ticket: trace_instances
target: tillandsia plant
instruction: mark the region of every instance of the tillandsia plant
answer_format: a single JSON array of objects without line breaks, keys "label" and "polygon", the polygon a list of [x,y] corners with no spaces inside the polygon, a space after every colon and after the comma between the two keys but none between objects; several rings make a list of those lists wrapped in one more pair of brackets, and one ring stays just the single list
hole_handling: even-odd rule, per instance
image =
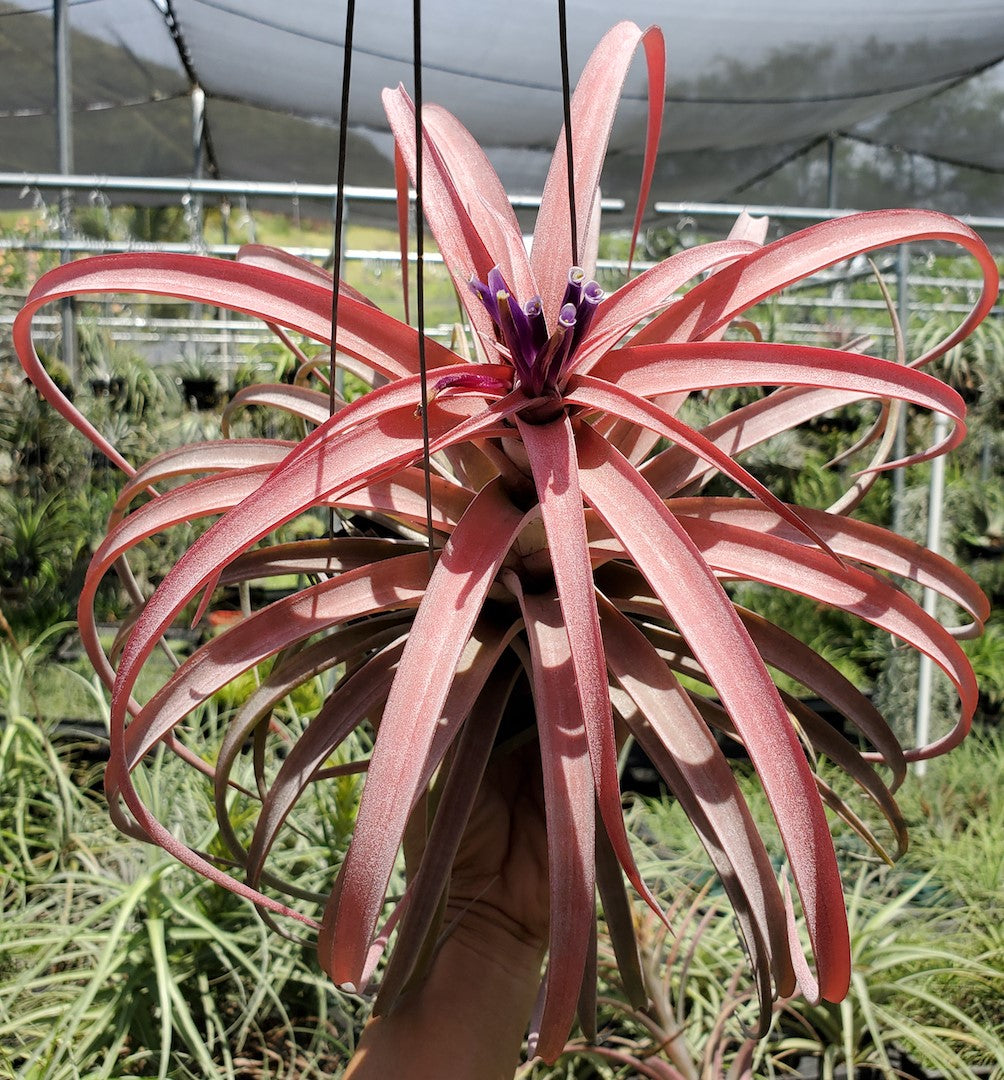
[{"label": "tillandsia plant", "polygon": [[[880,471],[948,452],[964,435],[964,404],[953,390],[919,369],[966,337],[991,308],[998,290],[995,262],[969,227],[937,213],[903,209],[842,217],[765,244],[766,223],[742,216],[728,238],[667,257],[607,296],[595,282],[600,174],[622,84],[639,48],[648,62],[649,114],[636,236],[662,124],[664,37],[625,21],[604,36],[583,71],[571,104],[571,156],[559,137],[529,252],[501,184],[472,136],[442,107],[422,108],[423,211],[470,321],[465,345],[446,349],[339,285],[337,354],[330,364],[297,342],[331,348],[332,278],[315,267],[278,251],[249,246],[233,261],[169,254],[126,254],[83,260],[53,270],[35,285],[13,329],[19,358],[42,393],[128,474],[81,594],[80,627],[90,657],[112,690],[111,752],[105,788],[117,822],[261,907],[315,927],[321,963],[337,983],[363,990],[384,970],[378,1006],[385,1011],[448,928],[440,901],[488,763],[521,742],[539,747],[546,823],[550,913],[547,963],[531,1028],[531,1050],[551,1061],[561,1052],[578,1009],[588,1022],[597,890],[630,995],[643,995],[625,878],[656,912],[663,909],[637,870],[622,814],[617,751],[629,735],[645,749],[705,844],[738,918],[765,1024],[775,997],[843,998],[851,975],[847,923],[824,803],[854,814],[810,767],[816,753],[845,768],[906,842],[893,796],[910,762],[948,751],[967,734],[978,691],[957,637],[979,631],[988,607],[976,585],[937,554],[848,514]],[[302,418],[312,430],[298,443],[234,438],[182,447],[134,468],[87,423],[46,376],[31,340],[35,312],[65,296],[107,292],[154,293],[215,305],[264,319],[302,362],[296,384],[245,389],[230,404],[270,404]],[[870,250],[918,240],[952,241],[973,254],[984,276],[981,296],[955,331],[908,364],[855,351],[770,343],[728,329],[761,300],[823,268]],[[954,729],[927,745],[903,748],[867,698],[796,638],[729,599],[728,581],[764,582],[856,615],[931,657],[957,688],[961,708]],[[823,413],[875,399],[883,408],[870,436],[874,456],[839,504],[824,510],[783,504],[738,461],[745,450]],[[353,838],[322,896],[269,868],[297,803],[314,786],[365,771]],[[310,581],[203,643],[146,702],[133,699],[138,677],[158,643],[182,615],[202,617],[218,587],[256,584],[282,574]],[[214,792],[222,851],[197,851],[151,812],[135,775],[163,747],[204,773]],[[774,870],[715,733],[741,741],[757,771],[788,855],[785,870]],[[129,579],[129,552],[174,525],[214,519],[148,598]],[[889,415],[901,401],[948,417],[948,438],[904,460],[889,462]],[[254,668],[262,681],[238,710],[216,755],[200,745],[196,710],[227,683]],[[104,653],[91,608],[100,582],[117,567],[136,602],[113,649]],[[404,200],[419,163],[414,105],[402,87],[384,92]],[[736,386],[770,388],[757,400],[698,430],[678,416],[687,395]],[[291,689],[324,673],[330,690],[316,715],[300,732],[285,730],[273,710]],[[852,742],[776,685],[771,670],[783,672],[844,715],[860,737]],[[933,588],[965,613],[953,630],[934,621],[900,586],[904,580]],[[277,529],[316,507],[329,509],[337,526],[329,538],[280,542]],[[386,895],[406,832],[420,816],[424,837],[402,896]],[[328,414],[335,362],[376,388]],[[340,752],[357,728],[376,734],[367,759],[347,762]],[[248,746],[257,783],[240,783],[235,764]],[[718,476],[739,489],[734,498],[700,494]],[[235,807],[257,807],[248,836],[236,822]],[[807,947],[798,940],[796,905],[805,920]]]}]

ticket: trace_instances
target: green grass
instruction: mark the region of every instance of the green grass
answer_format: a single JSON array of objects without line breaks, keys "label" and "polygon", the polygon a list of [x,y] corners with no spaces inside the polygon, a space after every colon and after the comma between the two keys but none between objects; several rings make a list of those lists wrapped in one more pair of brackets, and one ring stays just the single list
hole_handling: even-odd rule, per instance
[{"label": "green grass", "polygon": [[[650,1005],[644,1011],[630,1007],[613,969],[608,946],[600,936],[600,967],[610,978],[600,993],[600,1043],[590,1048],[577,1038],[555,1066],[530,1065],[517,1074],[524,1080],[553,1080],[579,1076],[617,1078],[670,1074],[646,1071],[654,1054],[686,1076],[717,1080],[746,1052],[753,1063],[753,1077],[789,1077],[800,1065],[823,1077],[854,1076],[895,1080],[917,1068],[956,1080],[973,1080],[979,1069],[998,1080],[1004,1076],[1004,826],[1004,740],[997,733],[976,733],[953,753],[931,763],[925,777],[910,776],[899,796],[912,833],[909,852],[892,868],[879,863],[838,820],[833,827],[844,873],[855,968],[850,993],[842,1004],[810,1004],[799,998],[778,1005],[767,1040],[755,1047],[745,1041],[742,1024],[752,1021],[747,966],[724,898],[681,807],[670,799],[638,800],[629,818],[640,868],[666,902],[674,904],[672,934],[640,907],[637,922]],[[752,781],[742,784],[758,822],[769,814]],[[775,860],[783,854],[765,830]]]},{"label": "green grass", "polygon": [[[26,715],[24,668],[35,660],[30,649],[15,654],[8,643],[5,647],[4,704],[9,717],[0,729],[0,980],[0,1077],[22,1080],[58,1080],[139,1077],[189,1078],[322,1077],[336,1075],[352,1052],[358,1002],[337,992],[320,972],[311,947],[272,933],[243,901],[199,877],[155,848],[123,837],[112,825],[100,788],[100,775],[64,741],[52,742],[49,722]],[[188,842],[203,850],[220,850],[204,777],[170,757],[156,763],[140,789],[153,810],[184,829]],[[310,888],[332,849],[343,848],[350,831],[355,798],[333,785],[312,799],[281,854],[286,868]],[[207,713],[202,727],[211,743],[214,717]]]},{"label": "green grass", "polygon": [[[308,947],[275,936],[236,898],[196,877],[154,849],[116,834],[91,774],[77,764],[72,769],[38,722],[23,716],[5,726],[0,741],[0,857],[7,870],[0,884],[0,1076],[50,1080],[79,1077],[337,1077],[350,1054],[365,1010],[326,984]],[[769,1040],[756,1050],[756,1076],[785,1076],[799,1057],[816,1059],[826,1076],[847,1063],[893,1078],[902,1054],[955,1080],[970,1080],[977,1065],[1004,1069],[1004,944],[1000,873],[1004,806],[1004,739],[979,735],[905,786],[902,801],[914,835],[909,854],[892,869],[848,856],[847,887],[857,968],[850,997],[840,1006],[793,1001],[777,1011]],[[652,1004],[644,1013],[631,1008],[622,995],[601,933],[600,1043],[592,1048],[578,1042],[555,1067],[528,1066],[521,1075],[535,1080],[646,1075],[619,1059],[634,1055],[640,1063],[666,1039],[671,1059],[709,1080],[744,1047],[741,1021],[750,1019],[745,964],[731,918],[688,823],[672,800],[639,801],[629,813],[643,871],[675,912],[672,938],[639,909],[643,963]],[[317,867],[324,844],[343,845],[351,828],[351,801],[318,796],[288,851],[289,867]],[[207,822],[207,791],[198,775],[164,760],[144,789],[159,812],[189,823]],[[211,850],[217,842],[209,824],[201,836],[186,824],[189,842]],[[345,827],[332,835],[335,818]]]},{"label": "green grass", "polygon": [[[69,652],[68,658],[58,662],[49,658],[47,649],[18,676],[21,687],[20,694],[30,713],[49,723],[83,721],[89,724],[100,724],[106,721],[108,713],[107,695],[86,656],[75,647],[78,640],[71,624],[62,624],[51,628],[53,636],[65,639],[61,652]],[[138,682],[137,698],[144,700],[161,687],[173,668],[169,658],[158,650],[153,653]],[[111,648],[112,638],[106,635],[101,642],[106,649]],[[174,651],[182,651],[188,646],[183,642],[174,642]],[[0,716],[5,712],[5,696],[0,694]],[[0,647],[6,650],[9,665],[10,644],[5,642]]]}]

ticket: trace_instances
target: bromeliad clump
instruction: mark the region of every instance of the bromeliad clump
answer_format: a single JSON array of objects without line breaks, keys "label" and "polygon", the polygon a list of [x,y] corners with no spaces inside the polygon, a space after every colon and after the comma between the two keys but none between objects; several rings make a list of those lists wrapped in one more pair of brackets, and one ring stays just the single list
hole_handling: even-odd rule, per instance
[{"label": "bromeliad clump", "polygon": [[[317,927],[321,962],[338,983],[366,988],[390,939],[395,942],[381,1003],[386,1009],[444,931],[440,901],[487,763],[518,737],[535,745],[543,772],[550,900],[547,967],[533,1027],[537,1052],[551,1061],[561,1052],[580,1001],[588,1014],[597,889],[629,991],[641,986],[624,879],[660,911],[635,863],[623,821],[617,762],[623,739],[637,738],[692,821],[736,910],[765,1019],[772,999],[796,991],[837,1002],[849,987],[850,957],[840,878],[821,798],[851,814],[811,768],[817,752],[845,769],[904,839],[893,794],[910,762],[949,750],[965,736],[978,698],[972,670],[955,638],[977,632],[989,612],[977,586],[937,554],[848,514],[879,470],[945,453],[964,436],[964,406],[957,393],[920,369],[964,338],[990,310],[998,291],[995,263],[971,229],[941,214],[905,209],[837,218],[765,245],[766,224],[742,215],[729,238],[672,255],[605,297],[595,282],[600,174],[621,84],[639,46],[648,60],[650,118],[636,230],[648,191],[664,100],[663,35],[622,22],[605,36],[584,69],[571,108],[579,252],[573,252],[563,138],[547,179],[530,254],[500,182],[469,133],[442,108],[421,112],[426,218],[469,318],[473,361],[418,334],[341,285],[336,361],[379,387],[328,415],[327,375],[317,357],[331,343],[332,280],[301,260],[252,245],[231,261],[170,254],[130,254],[84,260],[52,270],[33,289],[13,331],[19,357],[40,390],[128,474],[82,591],[79,622],[88,653],[113,692],[107,793],[118,823],[259,905]],[[44,371],[31,341],[34,313],[64,296],[97,292],[153,292],[245,312],[273,326],[301,362],[303,384],[243,390],[231,407],[260,402],[292,412],[311,428],[297,444],[257,438],[196,444],[133,467],[66,401]],[[981,295],[955,332],[907,365],[857,351],[729,338],[730,326],[763,299],[823,268],[875,248],[928,239],[954,242],[975,256],[984,277]],[[932,658],[957,688],[958,724],[931,744],[904,749],[869,700],[824,659],[772,622],[734,603],[725,583],[738,580],[794,592],[863,619]],[[828,510],[783,504],[739,461],[746,451],[823,413],[874,399],[883,403],[873,445],[896,401],[944,414],[951,426],[945,441],[892,464],[881,447],[847,496]],[[366,771],[352,841],[321,895],[279,875],[270,862],[298,802],[318,785],[341,783],[355,771]],[[133,698],[141,670],[165,633],[200,594],[292,575],[307,583],[200,646],[146,702]],[[220,833],[213,852],[199,850],[151,811],[134,776],[163,747],[206,774]],[[714,733],[741,740],[765,790],[788,858],[777,874]],[[180,523],[212,522],[149,597],[128,580],[128,556],[139,545]],[[251,669],[262,674],[218,748],[202,747],[198,711],[220,688]],[[104,652],[92,609],[97,587],[113,566],[124,574],[136,604],[110,657]],[[688,395],[743,385],[770,391],[700,429],[680,417]],[[298,685],[323,675],[326,701],[301,731],[276,730],[275,707]],[[416,174],[415,108],[402,87],[383,96],[404,171]],[[842,714],[857,733],[852,742],[774,684],[778,670]],[[277,539],[285,522],[320,506],[344,524],[330,539]],[[409,828],[426,837],[405,895],[388,901],[388,884]],[[933,588],[963,613],[958,628],[941,626],[901,586],[907,581]],[[355,731],[374,736],[368,760],[342,759]],[[238,783],[236,767],[249,747],[256,782]],[[423,416],[419,354],[425,353],[431,401]],[[740,495],[703,494],[712,478],[727,479]],[[433,557],[413,542],[431,521]],[[793,881],[810,949],[799,944]],[[354,531],[359,514],[378,528]]]}]

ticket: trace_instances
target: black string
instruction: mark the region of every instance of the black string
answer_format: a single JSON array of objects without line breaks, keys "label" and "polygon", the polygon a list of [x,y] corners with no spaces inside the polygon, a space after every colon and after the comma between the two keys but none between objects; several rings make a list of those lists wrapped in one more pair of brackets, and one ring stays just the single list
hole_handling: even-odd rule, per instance
[{"label": "black string", "polygon": [[[329,416],[334,414],[336,406],[336,368],[338,313],[341,271],[342,238],[344,214],[344,185],[347,150],[347,137],[350,83],[355,4],[353,0],[347,0],[339,124],[338,152],[332,259],[333,283],[331,310],[329,393]],[[334,538],[336,513],[333,507],[328,511],[328,533],[330,540]]]},{"label": "black string", "polygon": [[425,478],[426,522],[430,571],[434,568],[434,555],[431,495],[430,441],[428,419],[428,392],[426,366],[424,290],[423,151],[422,110],[421,0],[413,0],[413,57],[416,159],[415,169],[416,255],[416,293],[418,352],[420,382],[424,472]]},{"label": "black string", "polygon": [[332,254],[334,283],[331,310],[331,360],[329,390],[329,415],[334,414],[336,401],[336,380],[335,375],[338,320],[339,287],[341,276],[342,236],[344,213],[344,185],[347,150],[347,137],[350,83],[355,4],[353,0],[347,0],[341,94],[340,113],[333,250]]},{"label": "black string", "polygon": [[559,38],[566,155],[570,217],[572,264],[578,266],[578,246],[577,223],[573,160],[569,69],[568,60],[566,13],[565,0],[558,0]]}]

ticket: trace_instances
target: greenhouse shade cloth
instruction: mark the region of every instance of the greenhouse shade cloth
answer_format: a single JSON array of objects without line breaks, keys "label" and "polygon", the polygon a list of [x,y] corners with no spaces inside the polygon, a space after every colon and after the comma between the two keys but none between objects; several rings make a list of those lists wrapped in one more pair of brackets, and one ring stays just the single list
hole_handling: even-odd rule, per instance
[{"label": "greenhouse shade cloth", "polygon": [[[653,195],[657,199],[819,205],[838,199],[842,206],[925,205],[957,213],[1000,214],[1004,208],[1004,7],[999,0],[888,0],[772,0],[768,2],[627,0],[615,6],[586,0],[569,4],[569,56],[573,82],[595,42],[618,17],[664,27],[669,53],[666,117]],[[307,0],[69,0],[74,172],[139,176],[187,176],[193,173],[192,88],[205,92],[204,176],[330,184],[334,180],[345,5]],[[453,111],[486,148],[510,193],[538,193],[562,120],[556,5],[520,0],[496,6],[425,0],[423,11],[424,97]],[[57,164],[51,0],[0,0],[0,172],[52,173]],[[411,85],[411,4],[398,0],[357,3],[349,121],[348,184],[391,186],[391,141],[379,97],[383,86]],[[604,194],[634,204],[646,118],[641,60],[628,78],[603,182]],[[23,203],[23,191],[3,191],[7,205]]]}]

